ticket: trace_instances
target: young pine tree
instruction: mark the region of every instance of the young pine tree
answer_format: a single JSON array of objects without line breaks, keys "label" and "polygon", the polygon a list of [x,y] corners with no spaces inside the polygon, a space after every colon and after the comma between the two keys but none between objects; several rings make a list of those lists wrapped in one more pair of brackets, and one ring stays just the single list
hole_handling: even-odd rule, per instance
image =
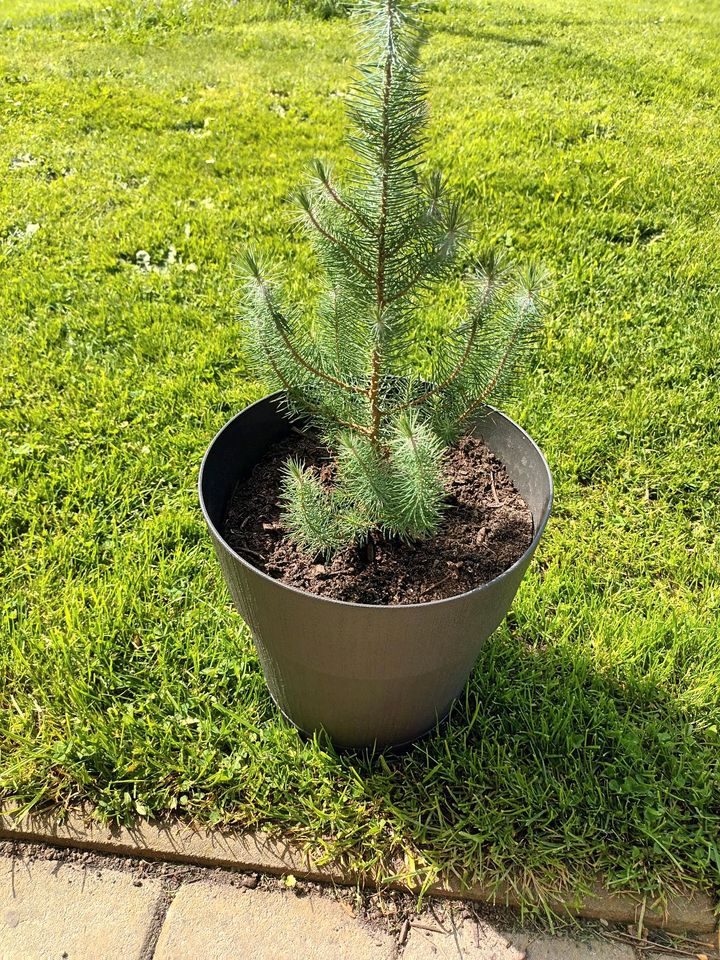
[{"label": "young pine tree", "polygon": [[448,331],[435,355],[431,376],[422,377],[409,363],[419,300],[437,282],[450,278],[468,232],[460,202],[449,194],[442,173],[425,174],[422,162],[427,110],[419,59],[423,33],[415,4],[400,0],[362,0],[356,5],[364,64],[350,99],[351,146],[357,158],[341,187],[329,166],[315,160],[311,184],[295,195],[300,219],[313,240],[328,281],[312,324],[298,307],[287,304],[278,283],[254,254],[247,254],[246,316],[251,352],[261,378],[285,392],[292,411],[311,420],[337,458],[334,485],[324,484],[313,470],[294,460],[288,462],[283,493],[285,520],[292,539],[309,554],[325,554],[369,538],[373,532],[409,539],[425,537],[437,528],[444,510],[443,459],[445,446],[473,426],[488,402],[506,397],[514,385],[529,342],[538,322],[542,277],[536,266],[515,270],[494,251],[481,257],[468,279],[467,314]]}]

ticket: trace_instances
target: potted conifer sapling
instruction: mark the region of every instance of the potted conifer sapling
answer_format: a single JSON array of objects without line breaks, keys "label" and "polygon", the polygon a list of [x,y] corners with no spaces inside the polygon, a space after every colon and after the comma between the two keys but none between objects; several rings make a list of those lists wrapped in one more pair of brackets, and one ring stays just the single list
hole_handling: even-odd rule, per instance
[{"label": "potted conifer sapling", "polygon": [[462,209],[440,173],[426,173],[422,158],[427,110],[420,65],[422,26],[411,5],[400,0],[367,0],[359,5],[363,65],[349,101],[350,143],[356,159],[341,184],[327,164],[315,162],[310,185],[296,195],[299,218],[312,239],[326,277],[325,291],[312,310],[289,304],[272,270],[254,253],[247,254],[244,311],[249,349],[259,375],[275,392],[237,414],[212,441],[201,467],[199,499],[236,606],[251,628],[270,691],[282,712],[306,733],[324,729],[339,747],[389,746],[407,742],[433,728],[462,689],[483,643],[507,613],[551,511],[552,480],[544,457],[527,434],[491,405],[512,392],[540,319],[543,277],[537,266],[515,267],[492,250],[479,258],[466,278],[463,316],[449,318],[424,369],[410,360],[418,353],[419,310],[436,289],[458,277],[457,263],[466,258],[468,227]]}]

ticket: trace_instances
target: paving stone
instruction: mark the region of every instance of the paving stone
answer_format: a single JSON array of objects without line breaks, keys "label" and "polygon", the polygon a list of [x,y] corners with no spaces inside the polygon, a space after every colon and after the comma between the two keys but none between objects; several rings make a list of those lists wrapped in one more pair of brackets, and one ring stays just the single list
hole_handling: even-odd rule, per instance
[{"label": "paving stone", "polygon": [[197,960],[202,957],[217,960],[370,960],[391,960],[395,943],[388,935],[370,929],[352,916],[346,905],[326,896],[299,896],[292,892],[272,893],[260,890],[242,890],[229,885],[200,882],[180,887],[169,910],[155,950],[154,960]]},{"label": "paving stone", "polygon": [[402,960],[633,960],[632,950],[622,945],[609,944],[601,940],[581,941],[565,938],[503,931],[486,922],[464,921],[445,917],[445,925],[450,931],[446,934],[413,927]]},{"label": "paving stone", "polygon": [[[716,958],[718,952],[715,944],[706,943],[705,947],[698,944],[691,946],[684,946],[683,949],[687,951],[696,950],[698,953],[689,954],[687,960],[691,957],[695,958],[705,956],[711,958]],[[641,953],[642,960],[672,960],[672,954],[653,952],[651,953]],[[683,960],[682,956],[678,956],[678,960]]]},{"label": "paving stone", "polygon": [[448,933],[430,931],[417,927],[412,927],[402,960],[525,960],[525,951],[511,943],[511,935],[502,932],[489,923],[466,920],[462,921],[445,916],[444,923]]},{"label": "paving stone", "polygon": [[598,938],[584,940],[529,934],[510,935],[516,944],[524,946],[527,960],[634,960],[635,955],[632,949],[628,946],[608,942]]},{"label": "paving stone", "polygon": [[108,869],[84,868],[76,864],[53,861],[0,858],[0,960],[58,960],[62,957],[77,960],[139,960],[163,892],[159,881],[143,880],[141,886],[135,886],[132,874]]}]

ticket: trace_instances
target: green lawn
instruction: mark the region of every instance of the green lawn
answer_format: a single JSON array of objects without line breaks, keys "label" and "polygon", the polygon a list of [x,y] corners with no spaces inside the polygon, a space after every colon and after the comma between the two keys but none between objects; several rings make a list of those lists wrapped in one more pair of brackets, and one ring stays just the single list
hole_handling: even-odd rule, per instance
[{"label": "green lawn", "polygon": [[[297,293],[316,266],[287,221],[285,198],[315,153],[343,163],[343,97],[350,80],[351,37],[348,22],[291,15],[286,2],[63,0],[5,0],[0,9],[0,344],[0,544],[0,790],[28,805],[89,799],[112,818],[169,811],[215,823],[278,827],[369,871],[412,849],[418,870],[448,869],[470,880],[513,876],[526,893],[562,883],[580,886],[598,870],[611,886],[666,892],[682,880],[720,888],[720,512],[718,507],[720,466],[720,137],[717,65],[720,55],[720,6],[651,0],[445,0],[428,16],[433,162],[443,164],[478,221],[480,237],[543,259],[556,280],[541,352],[523,403],[510,410],[544,448],[557,480],[556,512],[509,619],[489,643],[446,729],[399,757],[336,756],[326,744],[303,742],[271,706],[248,634],[231,608],[195,499],[196,472],[206,444],[225,419],[264,391],[247,373],[238,337],[236,259],[249,239],[282,261]],[[417,338],[431,337],[445,311],[441,302],[423,318]]]}]

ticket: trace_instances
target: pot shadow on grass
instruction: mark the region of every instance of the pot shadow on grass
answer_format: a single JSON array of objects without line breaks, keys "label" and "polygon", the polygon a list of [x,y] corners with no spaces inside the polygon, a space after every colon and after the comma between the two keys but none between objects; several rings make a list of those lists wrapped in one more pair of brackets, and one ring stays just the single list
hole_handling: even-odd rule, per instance
[{"label": "pot shadow on grass", "polygon": [[589,881],[597,873],[616,878],[621,875],[652,885],[660,876],[679,880],[683,874],[708,882],[715,869],[710,862],[720,824],[720,765],[717,734],[702,728],[702,717],[681,706],[671,692],[640,676],[627,674],[620,679],[598,670],[590,657],[568,647],[532,647],[504,631],[487,644],[461,697],[454,704],[447,720],[430,735],[399,753],[335,753],[339,776],[343,771],[364,783],[364,801],[393,823],[393,830],[420,850],[431,868],[475,879],[481,862],[491,878],[513,870],[527,878],[567,877],[567,870]]}]

